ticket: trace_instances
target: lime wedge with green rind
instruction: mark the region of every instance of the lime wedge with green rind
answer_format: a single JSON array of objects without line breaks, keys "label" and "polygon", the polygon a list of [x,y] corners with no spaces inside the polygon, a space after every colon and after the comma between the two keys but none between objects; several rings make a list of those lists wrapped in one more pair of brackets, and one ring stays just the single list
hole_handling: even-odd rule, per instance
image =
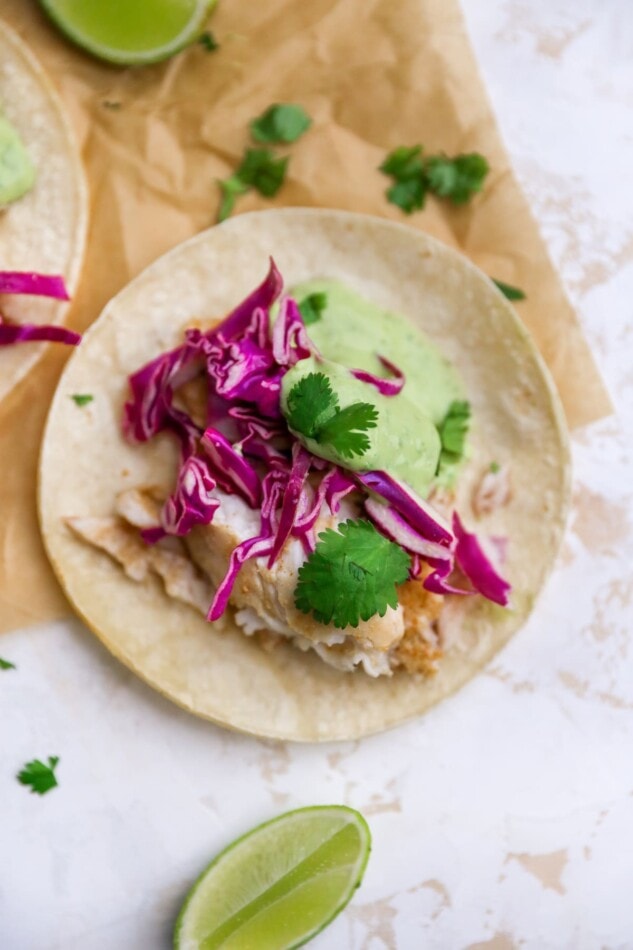
[{"label": "lime wedge with green rind", "polygon": [[367,823],[358,812],[345,806],[314,806],[289,812],[257,827],[226,848],[206,869],[194,884],[177,919],[174,937],[174,950],[288,950],[301,946],[322,930],[347,904],[361,882],[370,852],[371,838]]},{"label": "lime wedge with green rind", "polygon": [[134,65],[154,63],[168,58],[192,42],[199,34],[205,19],[217,0],[40,0],[44,9],[66,37],[97,57],[118,65]]}]

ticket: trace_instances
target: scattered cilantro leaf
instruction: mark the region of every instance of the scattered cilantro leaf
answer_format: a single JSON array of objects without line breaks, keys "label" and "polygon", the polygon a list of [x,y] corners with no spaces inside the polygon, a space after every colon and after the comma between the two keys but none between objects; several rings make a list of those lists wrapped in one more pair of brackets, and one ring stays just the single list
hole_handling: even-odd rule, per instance
[{"label": "scattered cilantro leaf", "polygon": [[72,394],[70,398],[74,401],[77,406],[82,407],[92,402],[95,397],[91,394]]},{"label": "scattered cilantro leaf", "polygon": [[475,193],[480,191],[489,170],[488,161],[478,153],[469,153],[450,158],[442,155],[429,158],[427,162],[425,172],[429,188],[438,196],[448,198],[455,204],[462,204],[468,201]]},{"label": "scattered cilantro leaf", "polygon": [[517,301],[526,299],[526,293],[519,288],[499,280],[492,278],[493,282],[506,298],[511,301]]},{"label": "scattered cilantro leaf", "polygon": [[323,292],[315,292],[304,297],[298,305],[304,324],[308,326],[317,322],[321,319],[321,315],[327,304],[327,293]]},{"label": "scattered cilantro leaf", "polygon": [[284,181],[288,161],[288,157],[276,158],[273,152],[268,149],[253,149],[247,148],[243,160],[236,173],[239,179],[245,184],[253,188],[266,197],[272,197],[276,195]]},{"label": "scattered cilantro leaf", "polygon": [[337,412],[321,425],[315,439],[320,443],[327,443],[340,455],[344,458],[351,458],[355,455],[363,455],[368,449],[370,445],[366,430],[377,427],[378,412],[374,406],[369,403],[354,403]]},{"label": "scattered cilantro leaf", "polygon": [[218,222],[222,222],[232,214],[237,197],[249,191],[249,186],[244,183],[237,175],[233,175],[225,180],[217,180],[222,193],[222,198],[218,215]]},{"label": "scattered cilantro leaf", "polygon": [[489,467],[489,471],[493,474],[497,474],[500,470],[500,466],[498,462],[494,461],[492,461]]},{"label": "scattered cilantro leaf", "polygon": [[408,214],[423,207],[427,190],[427,186],[424,176],[424,168],[421,145],[411,147],[401,146],[389,153],[378,169],[394,179],[394,183],[386,192],[387,199]]},{"label": "scattered cilantro leaf", "polygon": [[379,170],[399,181],[413,178],[420,175],[423,170],[422,149],[420,145],[410,147],[402,146],[397,148],[388,154],[386,158],[379,167]]},{"label": "scattered cilantro leaf", "polygon": [[48,765],[39,760],[34,760],[28,763],[24,766],[23,770],[18,773],[17,778],[22,785],[31,785],[31,792],[42,795],[58,785],[54,771],[59,761],[59,756],[48,757]]},{"label": "scattered cilantro leaf", "polygon": [[16,669],[15,664],[0,657],[0,670]]},{"label": "scattered cilantro leaf", "polygon": [[489,169],[486,159],[478,153],[461,154],[451,159],[443,154],[424,158],[421,145],[411,146],[402,146],[389,153],[378,169],[394,179],[394,183],[386,192],[387,199],[408,214],[423,207],[427,191],[431,190],[440,197],[449,198],[454,204],[461,204],[469,200],[475,192],[480,191]]},{"label": "scattered cilantro leaf", "polygon": [[364,433],[377,425],[378,411],[369,403],[356,402],[342,409],[325,373],[310,373],[297,382],[290,391],[287,402],[287,421],[290,428],[320,444],[328,444],[342,457],[351,458],[355,455],[362,455],[369,447],[369,439]]},{"label": "scattered cilantro leaf", "polygon": [[338,401],[325,374],[321,373],[310,373],[297,382],[290,391],[287,402],[288,409],[287,420],[289,427],[309,438],[315,438],[321,426],[337,412],[339,407]]},{"label": "scattered cilantro leaf", "polygon": [[396,586],[407,580],[410,561],[409,557],[401,547],[380,534],[372,524],[366,520],[348,521],[338,525],[338,531],[329,529],[319,535],[319,540],[314,551],[300,569],[294,597],[297,608],[304,613],[312,613],[316,620],[325,624],[333,623],[336,628],[357,627],[360,620],[368,620],[376,614],[384,616],[388,607],[397,607],[398,601]]},{"label": "scattered cilantro leaf", "polygon": [[410,214],[424,207],[427,190],[427,186],[423,176],[398,181],[387,190],[386,195],[388,200],[393,204],[401,208],[406,214]]},{"label": "scattered cilantro leaf", "polygon": [[311,119],[301,106],[293,104],[273,104],[260,115],[250,123],[251,135],[255,141],[263,143],[292,143],[299,139],[311,125]]},{"label": "scattered cilantro leaf", "polygon": [[224,221],[232,213],[237,197],[245,193],[252,187],[265,197],[274,197],[284,181],[288,157],[277,159],[269,149],[252,149],[248,148],[245,152],[241,163],[236,172],[226,180],[217,180],[222,193],[222,198],[218,215],[218,222]]},{"label": "scattered cilantro leaf", "polygon": [[438,428],[443,451],[450,454],[453,461],[458,461],[463,455],[465,441],[468,430],[471,412],[469,403],[465,401],[453,401],[450,406],[444,419]]},{"label": "scattered cilantro leaf", "polygon": [[212,52],[219,49],[219,44],[213,33],[208,30],[199,35],[198,42],[207,52]]}]

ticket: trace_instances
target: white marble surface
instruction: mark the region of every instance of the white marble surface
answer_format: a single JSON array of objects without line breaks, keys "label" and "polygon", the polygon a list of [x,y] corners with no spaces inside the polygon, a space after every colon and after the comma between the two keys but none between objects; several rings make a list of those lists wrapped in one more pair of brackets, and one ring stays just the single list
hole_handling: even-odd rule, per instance
[{"label": "white marble surface", "polygon": [[[575,505],[563,555],[532,620],[484,675],[424,719],[386,735],[338,746],[304,747],[263,742],[222,732],[175,709],[124,671],[77,622],[3,636],[0,652],[19,668],[0,675],[0,947],[9,950],[158,950],[168,947],[171,923],[187,887],[209,857],[245,829],[288,808],[316,802],[346,802],[364,811],[371,825],[375,844],[363,887],[347,910],[313,945],[322,949],[523,948],[633,948],[633,681],[630,646],[633,545],[631,522],[633,415],[633,7],[628,0],[463,0],[468,23],[507,145],[609,385],[618,414],[574,435]],[[13,775],[26,759],[60,754],[59,788],[40,800],[16,783]]]}]

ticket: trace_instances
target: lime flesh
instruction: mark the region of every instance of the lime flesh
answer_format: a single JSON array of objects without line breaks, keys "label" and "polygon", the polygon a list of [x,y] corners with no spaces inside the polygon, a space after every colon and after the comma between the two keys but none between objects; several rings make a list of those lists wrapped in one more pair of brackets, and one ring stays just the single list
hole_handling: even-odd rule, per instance
[{"label": "lime flesh", "polygon": [[191,42],[200,31],[201,25],[217,0],[88,0],[40,0],[44,9],[66,36],[87,51],[98,57],[115,64],[130,65],[156,62],[167,58]]},{"label": "lime flesh", "polygon": [[360,813],[344,806],[316,806],[289,812],[256,828],[229,846],[208,866],[193,886],[176,922],[174,944],[176,950],[288,950],[302,945],[318,933],[346,906],[362,879],[369,855],[371,843],[369,828]]}]

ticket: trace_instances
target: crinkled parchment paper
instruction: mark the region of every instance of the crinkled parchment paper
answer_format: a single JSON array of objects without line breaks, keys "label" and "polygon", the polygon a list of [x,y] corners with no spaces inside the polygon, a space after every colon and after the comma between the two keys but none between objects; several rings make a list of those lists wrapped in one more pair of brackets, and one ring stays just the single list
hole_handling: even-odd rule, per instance
[{"label": "crinkled parchment paper", "polygon": [[[41,15],[34,0],[2,0],[2,14],[34,50],[57,85],[68,108],[82,148],[92,192],[91,221],[85,267],[71,318],[80,329],[94,320],[108,299],[155,257],[214,222],[219,201],[215,178],[227,176],[235,167],[247,142],[247,122],[274,101],[300,101],[315,121],[310,131],[292,147],[288,179],[273,203],[251,193],[240,200],[237,212],[272,205],[320,206],[356,210],[405,221],[403,214],[383,198],[388,181],[377,169],[387,150],[399,145],[422,143],[428,151],[481,151],[493,167],[483,194],[461,209],[429,198],[426,209],[405,220],[465,252],[487,273],[524,288],[529,298],[517,308],[536,340],[557,381],[571,427],[584,424],[609,412],[609,403],[577,321],[549,259],[525,199],[511,171],[455,0],[269,0],[264,5],[240,0],[222,0],[210,23],[221,49],[210,53],[197,43],[165,64],[123,70],[98,63],[66,43]],[[49,397],[66,354],[51,353],[0,408],[0,631],[66,615],[69,609],[45,559],[37,527],[35,493],[37,455]]]}]

